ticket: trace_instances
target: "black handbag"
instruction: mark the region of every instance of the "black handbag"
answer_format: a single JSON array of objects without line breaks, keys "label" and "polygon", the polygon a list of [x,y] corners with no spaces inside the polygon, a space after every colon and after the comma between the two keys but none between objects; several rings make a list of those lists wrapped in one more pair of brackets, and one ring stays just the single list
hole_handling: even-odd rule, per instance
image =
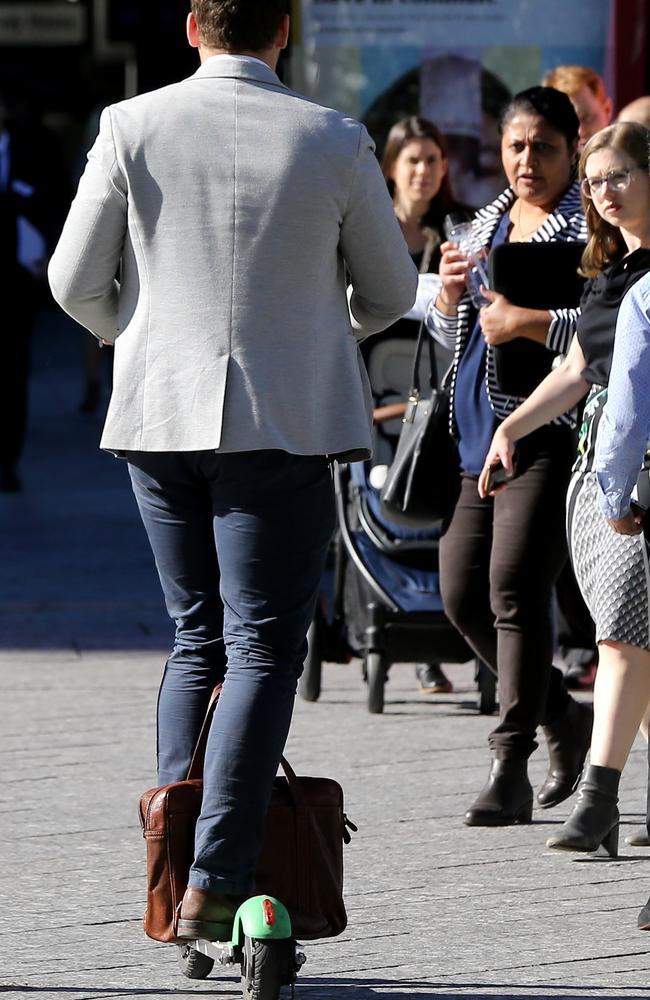
[{"label": "black handbag", "polygon": [[[395,455],[389,469],[380,495],[381,507],[388,520],[413,528],[425,528],[450,516],[457,500],[460,488],[460,469],[457,449],[449,431],[449,414],[450,398],[447,389],[437,387],[437,369],[433,342],[421,323],[416,346],[410,392]],[[429,349],[431,394],[424,399],[421,395],[419,365],[425,337]]]}]

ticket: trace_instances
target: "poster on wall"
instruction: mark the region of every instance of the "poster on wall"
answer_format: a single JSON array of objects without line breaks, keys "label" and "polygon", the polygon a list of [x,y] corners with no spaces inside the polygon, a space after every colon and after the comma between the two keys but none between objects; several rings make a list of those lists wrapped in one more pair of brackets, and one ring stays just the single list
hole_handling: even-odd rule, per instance
[{"label": "poster on wall", "polygon": [[381,151],[391,125],[407,115],[421,114],[435,122],[447,136],[455,191],[460,200],[476,205],[485,204],[504,187],[498,127],[499,112],[512,94],[540,82],[545,73],[557,65],[570,63],[588,66],[603,74],[614,0],[433,0],[294,0],[291,64],[291,85],[315,100],[346,112],[365,122]]}]

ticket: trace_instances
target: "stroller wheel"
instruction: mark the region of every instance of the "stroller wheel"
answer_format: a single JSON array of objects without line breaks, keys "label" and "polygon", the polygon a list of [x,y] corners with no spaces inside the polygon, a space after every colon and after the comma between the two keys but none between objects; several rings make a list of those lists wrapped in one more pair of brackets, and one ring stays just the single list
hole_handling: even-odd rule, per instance
[{"label": "stroller wheel", "polygon": [[304,663],[303,671],[298,684],[298,692],[303,699],[309,702],[317,701],[321,692],[322,664],[322,656],[320,638],[320,629],[317,617],[312,622],[307,634],[308,650]]},{"label": "stroller wheel", "polygon": [[370,713],[379,714],[384,711],[384,690],[386,681],[387,667],[385,659],[380,653],[370,652],[366,654],[364,669],[368,687],[367,707]]}]

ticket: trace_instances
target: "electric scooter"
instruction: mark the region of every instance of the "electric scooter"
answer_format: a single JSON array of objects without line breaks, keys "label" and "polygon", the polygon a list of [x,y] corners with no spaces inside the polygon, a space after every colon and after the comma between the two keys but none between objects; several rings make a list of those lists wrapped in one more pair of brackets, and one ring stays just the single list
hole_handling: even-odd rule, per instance
[{"label": "electric scooter", "polygon": [[293,991],[297,973],[306,961],[306,957],[293,938],[290,918],[285,906],[272,896],[258,895],[248,899],[237,909],[232,928],[224,924],[224,941],[188,940],[178,945],[178,962],[183,974],[190,979],[206,979],[216,963],[228,970],[240,966],[243,1000],[278,1000],[282,986],[290,985]]}]

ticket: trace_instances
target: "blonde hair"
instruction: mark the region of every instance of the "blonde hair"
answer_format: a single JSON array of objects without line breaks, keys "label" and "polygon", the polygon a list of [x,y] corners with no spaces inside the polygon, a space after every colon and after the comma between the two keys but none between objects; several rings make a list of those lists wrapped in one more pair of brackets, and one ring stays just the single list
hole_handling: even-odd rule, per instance
[{"label": "blonde hair", "polygon": [[607,94],[603,80],[594,70],[589,67],[577,65],[560,65],[547,73],[542,81],[545,86],[550,86],[565,93],[570,97],[577,93],[583,86],[587,86],[602,105],[607,101]]},{"label": "blonde hair", "polygon": [[[612,149],[625,154],[637,167],[649,169],[650,157],[650,131],[639,123],[621,122],[606,127],[597,133],[587,142],[580,156],[579,169],[580,182],[586,177],[586,162],[593,153],[603,149]],[[582,272],[589,277],[593,277],[615,260],[625,251],[625,245],[619,229],[601,217],[597,211],[592,199],[586,198],[583,193],[582,197],[589,234],[587,245],[582,257],[581,266]],[[648,178],[650,184],[650,171]]]}]

